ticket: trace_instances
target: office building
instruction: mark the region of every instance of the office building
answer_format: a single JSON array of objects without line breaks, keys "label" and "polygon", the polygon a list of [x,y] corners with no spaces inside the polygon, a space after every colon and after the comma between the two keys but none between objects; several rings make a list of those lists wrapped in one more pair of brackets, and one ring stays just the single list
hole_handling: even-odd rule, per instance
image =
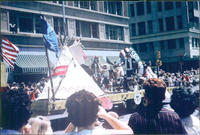
[{"label": "office building", "polygon": [[[20,50],[16,63],[14,72],[8,68],[10,78],[14,78],[14,81],[18,80],[19,81],[36,80],[47,74],[47,64],[43,40],[42,35],[40,17],[43,16],[51,25],[54,29],[57,34],[59,39],[62,39],[65,33],[64,28],[65,28],[67,37],[71,39],[79,38],[84,46],[86,55],[91,56],[97,55],[101,56],[105,59],[106,56],[118,56],[120,50],[126,47],[130,47],[131,43],[129,37],[129,27],[128,20],[129,22],[128,11],[128,2],[124,1],[113,2],[109,1],[40,1],[30,2],[1,2],[1,35],[5,37],[14,44],[18,46]],[[50,64],[51,66],[55,64],[55,59],[54,53],[50,52]],[[65,18],[65,24],[64,24],[63,18]]]},{"label": "office building", "polygon": [[129,1],[129,14],[130,18],[129,23],[130,35],[130,39],[132,43],[132,47],[137,51],[142,60],[147,61],[145,62],[151,61],[155,66],[157,59],[158,51],[160,51],[161,58],[162,64],[161,68],[171,72],[178,71],[186,69],[195,68],[199,67],[199,57],[200,35],[199,19],[200,17],[200,5],[199,1],[173,2],[156,1],[148,2],[143,2]]}]

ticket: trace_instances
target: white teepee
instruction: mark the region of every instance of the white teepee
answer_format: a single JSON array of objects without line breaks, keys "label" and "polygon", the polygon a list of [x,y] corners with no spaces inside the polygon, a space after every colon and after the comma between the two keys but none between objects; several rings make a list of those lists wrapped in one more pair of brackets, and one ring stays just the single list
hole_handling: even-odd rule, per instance
[{"label": "white teepee", "polygon": [[[84,89],[93,93],[98,97],[104,94],[103,92],[90,76],[89,76],[79,64],[75,58],[72,55],[67,46],[64,46],[61,53],[57,63],[56,67],[63,66],[68,66],[68,68],[66,74],[63,76],[57,76],[53,77],[53,83],[54,87],[55,99],[66,99],[72,94],[77,91]],[[42,99],[48,99],[48,88],[49,90],[49,95],[50,99],[52,97],[52,93],[50,89],[50,79],[46,84],[43,91],[42,92],[37,99],[37,100]],[[58,87],[59,85],[59,89]]]}]

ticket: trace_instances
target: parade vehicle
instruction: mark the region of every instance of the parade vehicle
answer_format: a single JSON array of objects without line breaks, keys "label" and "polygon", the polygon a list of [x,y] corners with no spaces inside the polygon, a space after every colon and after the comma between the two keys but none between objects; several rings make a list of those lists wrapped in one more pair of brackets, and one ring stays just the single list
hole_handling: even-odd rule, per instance
[{"label": "parade vehicle", "polygon": [[[57,64],[54,69],[52,74],[53,78],[51,83],[50,79],[45,86],[43,91],[35,101],[33,101],[32,108],[34,115],[40,114],[41,115],[47,115],[63,113],[66,108],[65,103],[68,97],[75,92],[80,90],[85,89],[95,94],[100,100],[108,110],[117,106],[121,104],[129,111],[134,110],[139,103],[140,103],[144,93],[144,90],[136,90],[132,91],[128,90],[104,92],[96,83],[91,76],[89,76],[86,72],[80,65],[84,59],[83,59],[82,55],[83,55],[80,41],[75,41],[73,45],[69,46],[65,46],[63,47],[59,58]],[[139,70],[134,72],[140,76],[142,75],[141,69],[143,68],[141,64],[139,66]],[[137,63],[140,62],[139,56],[134,52],[129,52],[134,54],[134,59],[136,56]],[[133,78],[134,71],[129,77],[129,82]],[[120,65],[122,62],[126,63],[125,58],[124,61],[122,59]],[[171,92],[172,88],[168,88],[168,91]],[[53,82],[53,89],[51,88]],[[77,55],[80,54],[80,56]]]}]

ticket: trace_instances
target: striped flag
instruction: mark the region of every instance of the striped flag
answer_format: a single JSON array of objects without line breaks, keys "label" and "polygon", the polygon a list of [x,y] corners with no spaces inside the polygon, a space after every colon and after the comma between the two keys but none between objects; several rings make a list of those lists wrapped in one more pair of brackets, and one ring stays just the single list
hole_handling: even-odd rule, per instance
[{"label": "striped flag", "polygon": [[17,47],[13,44],[7,39],[4,37],[2,37],[1,49],[2,51],[2,56],[5,62],[8,63],[14,70],[14,64],[16,60],[17,56],[17,55],[19,52],[19,48]]},{"label": "striped flag", "polygon": [[68,65],[61,65],[63,66],[58,66],[55,68],[54,68],[52,76],[54,77],[57,76],[65,75],[66,74],[68,69]]}]

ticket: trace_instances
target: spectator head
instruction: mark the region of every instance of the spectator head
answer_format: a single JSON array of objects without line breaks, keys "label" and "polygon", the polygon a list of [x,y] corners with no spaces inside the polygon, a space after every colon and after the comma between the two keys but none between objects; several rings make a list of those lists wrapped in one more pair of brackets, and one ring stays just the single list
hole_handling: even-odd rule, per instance
[{"label": "spectator head", "polygon": [[177,88],[173,89],[173,93],[171,97],[171,104],[170,102],[171,107],[175,110],[176,114],[177,112],[181,118],[187,117],[188,116],[192,114],[198,106],[199,104],[199,95],[198,90],[192,91],[191,87],[185,87],[183,88]]},{"label": "spectator head", "polygon": [[75,126],[80,127],[86,127],[93,124],[96,121],[97,117],[98,110],[99,104],[99,102],[97,98],[94,94],[89,92],[85,90],[81,90],[71,95],[68,99],[66,103],[67,113],[68,111],[68,117]]},{"label": "spectator head", "polygon": [[21,127],[26,124],[28,119],[30,118],[31,114],[30,107],[31,109],[31,101],[29,97],[24,90],[25,89],[14,89],[12,90],[8,89],[10,90],[1,93],[1,97],[2,107],[1,109],[2,113],[2,128],[7,129],[16,130],[20,131]]},{"label": "spectator head", "polygon": [[45,135],[49,134],[53,134],[53,130],[52,130],[50,121],[45,117],[41,116],[38,116],[34,118],[30,118],[28,122],[28,125],[30,125],[30,134]]},{"label": "spectator head", "polygon": [[145,97],[147,100],[149,104],[158,104],[162,103],[162,102],[165,98],[166,84],[160,79],[156,78],[152,78],[147,80],[146,80],[143,85],[143,87],[145,90]]}]

